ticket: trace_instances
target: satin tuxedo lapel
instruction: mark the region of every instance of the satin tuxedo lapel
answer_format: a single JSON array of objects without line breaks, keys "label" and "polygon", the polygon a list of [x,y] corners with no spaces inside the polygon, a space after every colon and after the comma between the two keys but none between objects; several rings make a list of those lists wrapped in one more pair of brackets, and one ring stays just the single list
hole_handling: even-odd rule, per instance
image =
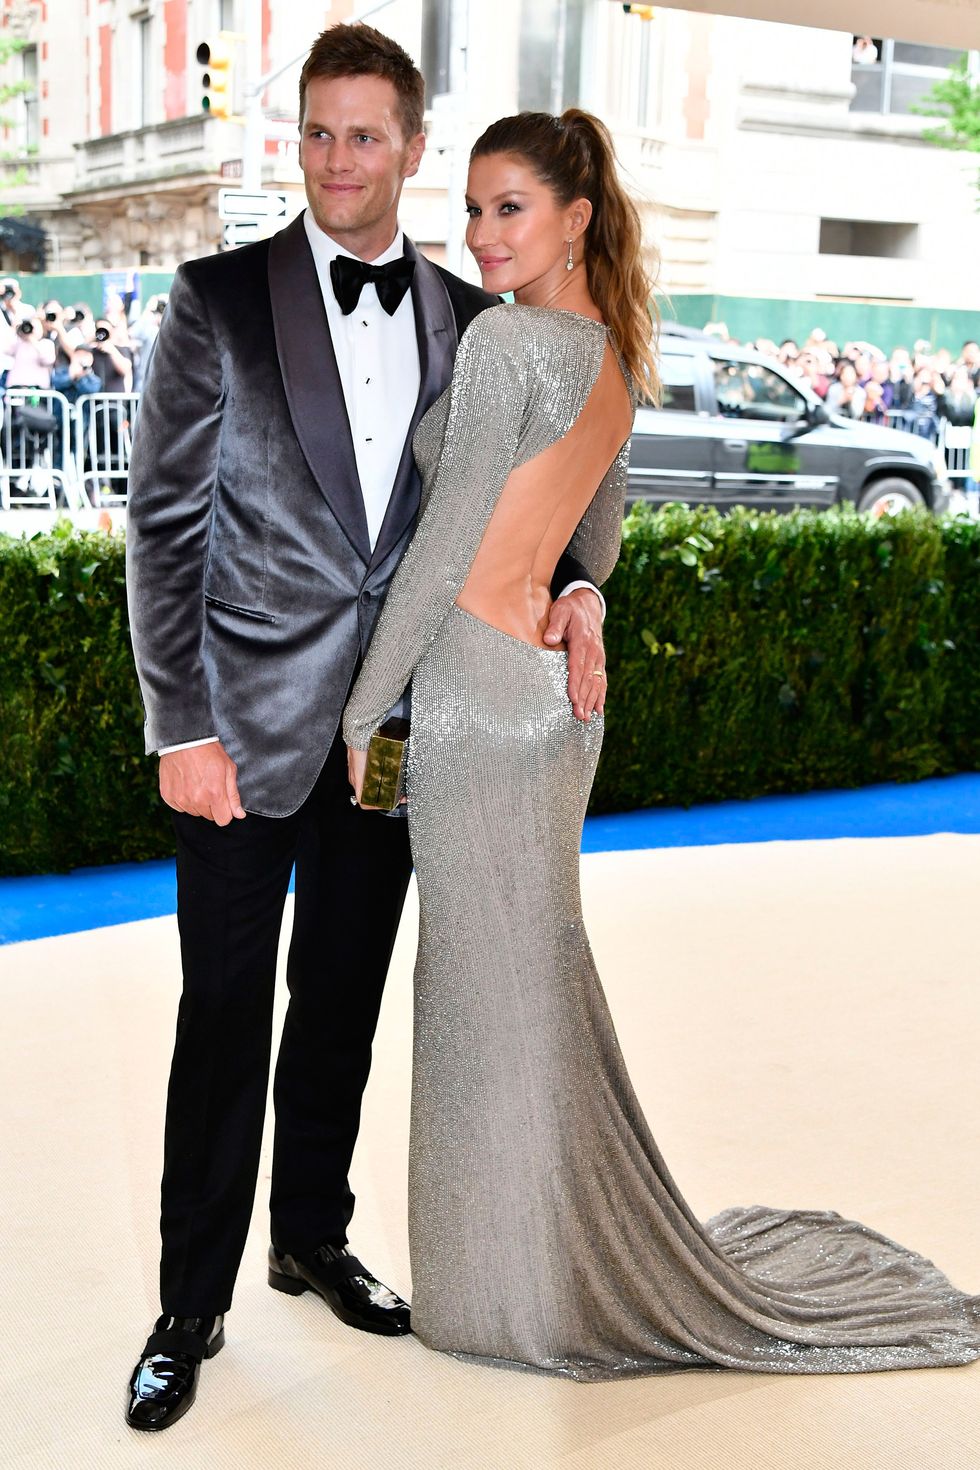
[{"label": "satin tuxedo lapel", "polygon": [[315,480],[354,549],[367,565],[371,559],[370,541],[346,405],[316,270],[301,214],[285,229],[274,236],[269,246],[269,286],[277,352],[293,429]]},{"label": "satin tuxedo lapel", "polygon": [[411,292],[419,348],[420,384],[419,396],[404,447],[386,513],[371,562],[372,567],[380,565],[410,528],[419,506],[419,483],[412,450],[412,442],[416,427],[424,414],[449,384],[458,340],[456,321],[449,294],[436,268],[420,254],[406,236],[404,254],[416,264]]}]

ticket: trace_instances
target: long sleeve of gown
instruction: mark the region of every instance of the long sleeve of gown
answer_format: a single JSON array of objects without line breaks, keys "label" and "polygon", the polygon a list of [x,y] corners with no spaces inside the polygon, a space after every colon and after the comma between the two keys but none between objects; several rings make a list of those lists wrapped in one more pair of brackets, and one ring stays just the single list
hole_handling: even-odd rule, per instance
[{"label": "long sleeve of gown", "polygon": [[629,445],[628,440],[610,467],[574,533],[566,554],[568,558],[575,559],[589,568],[591,580],[598,586],[603,585],[611,575],[619,558],[628,479]]},{"label": "long sleeve of gown", "polygon": [[343,722],[344,740],[354,749],[364,749],[377,726],[403,693],[420,658],[436,635],[468,575],[499,496],[515,463],[527,401],[527,365],[513,309],[501,305],[481,313],[464,334],[455,361],[447,414],[435,470],[424,497],[417,530],[394,577],[360,673],[347,704]]}]

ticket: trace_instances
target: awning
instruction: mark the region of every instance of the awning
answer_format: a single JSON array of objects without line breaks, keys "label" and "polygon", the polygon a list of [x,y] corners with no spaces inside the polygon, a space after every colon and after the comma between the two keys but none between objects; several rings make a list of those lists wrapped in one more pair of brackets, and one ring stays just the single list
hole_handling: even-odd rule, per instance
[{"label": "awning", "polygon": [[2,217],[0,221],[0,246],[22,257],[33,257],[34,268],[39,271],[43,271],[45,267],[46,247],[46,235],[42,228],[25,220],[11,217]]},{"label": "awning", "polygon": [[948,47],[980,50],[980,0],[889,0],[885,5],[879,0],[670,0],[670,8],[780,22]]}]

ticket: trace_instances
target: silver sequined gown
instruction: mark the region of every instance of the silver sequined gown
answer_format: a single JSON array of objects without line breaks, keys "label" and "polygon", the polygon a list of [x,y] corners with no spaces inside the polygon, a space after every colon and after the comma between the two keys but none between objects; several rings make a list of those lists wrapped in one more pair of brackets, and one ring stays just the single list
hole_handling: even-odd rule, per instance
[{"label": "silver sequined gown", "polygon": [[[508,474],[569,432],[598,377],[607,337],[601,324],[564,311],[501,306],[480,314],[460,345],[451,387],[421,421],[414,444],[425,487],[419,529],[397,573],[344,719],[345,738],[358,749],[412,679],[413,698],[408,795],[421,913],[417,966],[410,1176],[410,1224],[414,1331],[430,1347],[592,1380],[697,1367],[817,1374],[961,1364],[980,1357],[980,1299],[960,1293],[929,1261],[834,1213],[756,1207],[731,1209],[702,1225],[685,1203],[658,1150],[628,1078],[583,926],[578,871],[582,823],[602,739],[602,721],[577,722],[567,701],[565,653],[538,648],[495,629],[455,605]],[[613,464],[577,531],[571,550],[604,581],[618,555],[627,450]]]}]

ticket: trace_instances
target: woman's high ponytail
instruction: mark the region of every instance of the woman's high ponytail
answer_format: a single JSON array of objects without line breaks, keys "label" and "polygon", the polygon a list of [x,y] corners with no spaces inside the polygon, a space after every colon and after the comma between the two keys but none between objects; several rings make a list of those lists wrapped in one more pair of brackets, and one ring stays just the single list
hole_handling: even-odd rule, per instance
[{"label": "woman's high ponytail", "polygon": [[653,283],[643,261],[640,219],[636,208],[619,180],[613,143],[607,127],[593,115],[573,107],[558,118],[546,113],[524,113],[493,123],[476,142],[470,157],[506,152],[523,157],[564,207],[577,198],[587,198],[592,205],[592,218],[584,237],[585,262],[590,292],[643,396],[659,402],[660,382],[654,351],[659,315],[653,295]]}]

